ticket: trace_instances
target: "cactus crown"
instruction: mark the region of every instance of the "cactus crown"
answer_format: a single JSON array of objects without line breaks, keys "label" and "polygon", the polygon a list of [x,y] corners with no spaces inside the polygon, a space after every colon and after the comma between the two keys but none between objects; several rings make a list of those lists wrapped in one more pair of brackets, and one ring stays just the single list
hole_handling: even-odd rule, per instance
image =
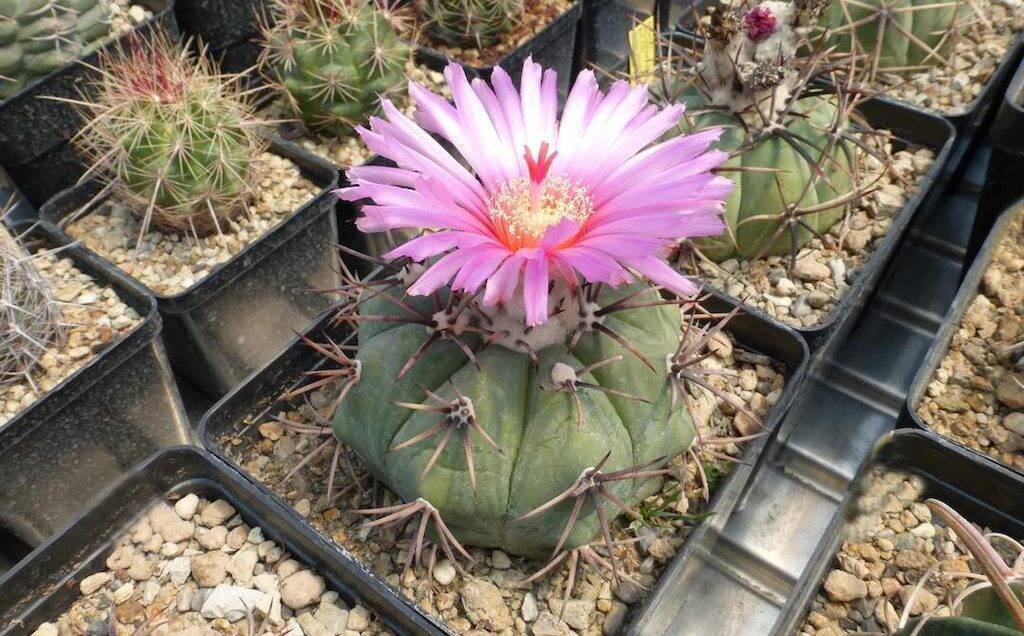
[{"label": "cactus crown", "polygon": [[493,45],[504,35],[511,32],[521,21],[523,16],[523,0],[424,0],[418,4],[419,12],[424,21],[427,32],[434,38],[443,43],[456,46],[468,46],[483,48]]},{"label": "cactus crown", "polygon": [[347,135],[379,110],[382,97],[404,94],[406,89],[405,68],[411,49],[398,37],[403,24],[389,7],[379,5],[376,0],[272,0],[271,15],[263,20],[264,49],[262,63],[267,79],[285,94],[304,123],[314,129],[338,135]]},{"label": "cactus crown", "polygon": [[63,340],[65,334],[59,307],[54,299],[50,283],[37,270],[33,257],[28,255],[0,222],[0,275],[3,285],[0,295],[0,386],[27,379],[31,382],[31,372],[49,347]]},{"label": "cactus crown", "polygon": [[121,195],[143,212],[142,235],[153,225],[162,230],[202,234],[221,229],[228,219],[243,209],[249,197],[252,165],[266,145],[254,128],[259,125],[237,87],[237,77],[217,75],[201,52],[195,56],[160,32],[145,42],[133,36],[127,45],[102,56],[94,101],[80,103],[89,122],[75,139],[84,152],[97,161],[91,170],[110,178]]},{"label": "cactus crown", "polygon": [[110,28],[107,4],[101,0],[0,0],[0,99],[5,99],[13,95],[35,79],[57,70],[87,53],[107,36]]}]

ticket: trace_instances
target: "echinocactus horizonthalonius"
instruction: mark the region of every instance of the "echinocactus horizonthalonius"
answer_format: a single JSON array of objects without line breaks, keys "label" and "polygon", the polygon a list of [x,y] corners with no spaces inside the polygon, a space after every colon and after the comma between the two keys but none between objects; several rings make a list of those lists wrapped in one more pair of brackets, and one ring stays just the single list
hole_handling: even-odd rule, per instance
[{"label": "echinocactus horizonthalonius", "polygon": [[811,86],[824,64],[819,55],[797,55],[825,3],[814,0],[767,0],[716,7],[702,28],[705,39],[702,51],[675,51],[661,65],[669,100],[683,100],[690,108],[686,129],[699,130],[719,128],[723,131],[717,147],[732,156],[721,168],[732,171],[736,184],[724,213],[728,232],[692,241],[704,256],[715,261],[789,254],[793,256],[815,236],[821,237],[844,216],[850,205],[871,186],[859,177],[859,150],[873,152],[859,137],[869,128],[855,113],[856,100],[834,73],[831,86]]},{"label": "echinocactus horizonthalonius", "polygon": [[60,309],[54,298],[50,283],[36,268],[35,259],[26,253],[0,222],[0,273],[3,285],[0,298],[0,379],[0,385],[31,378],[31,372],[48,348],[62,340],[64,332]]},{"label": "echinocactus horizonthalonius", "polygon": [[158,33],[147,39],[129,37],[129,43],[101,56],[99,75],[90,100],[79,104],[88,122],[74,140],[97,163],[89,170],[110,179],[119,195],[128,201],[143,218],[142,233],[151,227],[172,232],[184,231],[200,235],[223,229],[227,220],[244,209],[250,196],[253,165],[266,145],[259,133],[251,110],[238,89],[238,78],[218,75],[201,52],[193,55],[186,46],[171,43],[165,35]]},{"label": "echinocactus horizonthalonius", "polygon": [[438,41],[449,45],[482,48],[491,46],[513,30],[522,19],[524,9],[522,0],[420,0],[417,6],[428,33]]},{"label": "echinocactus horizonthalonius", "polygon": [[579,73],[559,118],[556,74],[527,60],[518,88],[503,69],[495,68],[490,82],[470,81],[454,62],[444,71],[455,105],[411,82],[418,120],[413,121],[385,99],[384,114],[361,133],[369,148],[394,162],[396,167],[360,166],[348,170],[352,186],[338,191],[345,201],[370,200],[357,224],[364,233],[408,229],[420,234],[383,255],[383,276],[349,284],[352,300],[338,317],[356,327],[359,345],[354,359],[335,346],[331,374],[343,384],[333,422],[334,435],[406,503],[362,512],[378,516],[369,526],[405,520],[419,528],[406,565],[423,556],[424,533],[454,561],[464,542],[527,556],[606,555],[615,566],[608,524],[658,488],[668,460],[693,448],[695,434],[684,384],[705,381],[691,367],[720,327],[694,307],[696,286],[662,260],[679,239],[721,233],[723,201],[733,185],[710,171],[726,159],[725,153],[708,149],[720,133],[713,131],[658,142],[683,116],[682,105],[650,106],[647,87],[618,82],[603,94],[591,70]]},{"label": "echinocactus horizonthalonius", "polygon": [[405,94],[405,71],[412,49],[398,37],[393,11],[374,0],[273,0],[263,31],[264,44],[263,67],[270,80],[279,86],[305,124],[314,130],[336,135],[350,135],[355,126],[365,124],[371,115],[379,112],[382,96]]},{"label": "echinocactus horizonthalonius", "polygon": [[5,99],[13,95],[37,78],[44,76],[73,62],[99,45],[109,32],[110,21],[105,0],[0,0],[0,99]]}]

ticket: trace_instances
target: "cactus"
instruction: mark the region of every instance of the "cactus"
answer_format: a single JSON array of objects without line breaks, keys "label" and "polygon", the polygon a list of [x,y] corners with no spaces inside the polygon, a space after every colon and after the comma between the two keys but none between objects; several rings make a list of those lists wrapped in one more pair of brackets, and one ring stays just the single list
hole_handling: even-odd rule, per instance
[{"label": "cactus", "polygon": [[696,61],[684,54],[677,64],[663,65],[690,108],[692,128],[699,130],[723,126],[719,148],[732,153],[726,169],[732,170],[736,186],[728,199],[725,217],[729,230],[721,235],[693,240],[704,256],[719,262],[733,258],[751,259],[789,253],[794,259],[797,251],[815,236],[822,236],[845,215],[848,206],[866,187],[858,183],[857,146],[870,151],[852,132],[854,101],[841,83],[829,93],[818,89],[811,96],[806,89],[822,59],[797,55],[826,3],[816,0],[771,0],[743,4],[742,8],[716,7],[703,28],[706,38],[702,56]]},{"label": "cactus", "polygon": [[110,178],[121,196],[143,214],[142,235],[152,226],[165,231],[203,234],[222,229],[228,219],[243,210],[249,198],[252,166],[266,145],[256,131],[252,111],[237,91],[237,78],[216,75],[202,52],[193,56],[185,46],[173,44],[160,32],[144,43],[133,36],[125,46],[102,56],[94,101],[81,103],[88,122],[74,140],[97,162],[91,170]]},{"label": "cactus", "polygon": [[265,21],[263,65],[291,102],[294,110],[308,126],[318,131],[336,135],[347,135],[379,110],[382,96],[405,93],[405,66],[410,54],[410,47],[400,40],[390,11],[377,5],[377,0],[273,0],[271,20]]},{"label": "cactus", "polygon": [[[936,616],[934,610],[908,625],[901,624],[897,636],[1012,636],[1024,633],[1024,574],[1020,572],[1024,559],[1024,552],[1018,554],[1013,567],[1008,566],[1001,555],[977,529],[947,504],[930,498],[925,504],[950,527],[975,559],[986,579],[986,583],[973,585],[957,597],[951,605],[952,616]],[[913,604],[916,591],[922,589],[932,571],[929,571],[918,583],[906,603],[907,607]],[[1021,545],[1015,541],[1009,541],[1011,545],[1020,551]]]},{"label": "cactus", "polygon": [[3,280],[0,303],[0,386],[30,378],[32,370],[49,347],[63,340],[64,332],[60,310],[54,299],[49,281],[42,276],[35,266],[34,259],[26,253],[0,223],[0,274]]},{"label": "cactus", "polygon": [[0,99],[5,99],[15,94],[34,79],[44,76],[72,62],[91,51],[108,35],[110,25],[106,5],[103,0],[0,0]]},{"label": "cactus", "polygon": [[871,71],[896,72],[914,71],[946,63],[957,30],[962,0],[834,0],[822,14],[821,25],[829,30],[828,45],[836,45],[839,50],[866,56],[866,65]]},{"label": "cactus", "polygon": [[501,37],[511,32],[522,19],[523,9],[523,0],[424,0],[418,4],[419,12],[431,37],[442,43],[455,46],[469,46],[481,49],[492,45],[499,41]]}]

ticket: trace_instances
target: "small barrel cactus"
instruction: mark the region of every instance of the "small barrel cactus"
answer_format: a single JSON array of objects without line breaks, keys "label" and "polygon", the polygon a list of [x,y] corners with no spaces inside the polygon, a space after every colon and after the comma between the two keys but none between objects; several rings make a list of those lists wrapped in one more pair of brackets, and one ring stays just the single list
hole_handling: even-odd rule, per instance
[{"label": "small barrel cactus", "polygon": [[93,100],[82,105],[88,123],[75,139],[82,149],[98,161],[92,170],[111,178],[120,195],[143,215],[143,233],[151,226],[161,230],[203,234],[223,228],[226,221],[244,209],[250,194],[253,164],[265,147],[252,112],[237,90],[237,79],[217,75],[201,52],[197,56],[158,33],[144,42],[133,36],[128,45],[102,56]]},{"label": "small barrel cactus", "polygon": [[[363,232],[415,231],[418,235],[382,256],[385,276],[348,284],[351,302],[340,317],[358,328],[359,350],[352,360],[339,350],[332,357],[344,386],[333,422],[334,434],[406,503],[360,511],[379,516],[370,526],[418,519],[417,535],[406,565],[420,558],[426,537],[454,560],[462,541],[522,555],[553,557],[549,569],[567,557],[606,564],[617,574],[610,522],[622,513],[637,516],[634,506],[659,485],[669,458],[693,449],[695,434],[685,381],[705,382],[691,367],[717,329],[702,318],[682,319],[680,308],[698,288],[661,260],[679,238],[720,232],[723,200],[732,184],[709,171],[727,157],[708,148],[716,134],[681,137],[651,145],[676,125],[684,109],[676,104],[659,111],[648,103],[647,87],[619,82],[603,95],[591,70],[580,73],[557,122],[557,76],[527,60],[519,92],[504,69],[495,68],[490,83],[468,81],[462,68],[452,62],[445,71],[456,105],[418,86],[410,90],[421,118],[415,123],[385,99],[383,118],[374,119],[362,138],[398,167],[362,166],[348,170],[352,186],[338,193],[351,202],[371,199],[357,225]],[[668,299],[642,277],[675,294]]]},{"label": "small barrel cactus", "polygon": [[522,0],[421,0],[417,6],[429,35],[441,43],[457,46],[469,46],[479,48],[491,46],[499,41],[501,37],[511,32],[522,19],[524,10]]},{"label": "small barrel cactus", "polygon": [[64,330],[59,307],[54,299],[50,283],[36,268],[34,258],[28,255],[0,222],[0,275],[3,285],[0,300],[0,378],[0,385],[31,378],[31,372],[48,348],[63,339]]},{"label": "small barrel cactus", "polygon": [[820,24],[829,34],[828,45],[836,45],[840,51],[853,52],[866,57],[862,65],[874,71],[896,72],[920,70],[929,66],[944,65],[951,50],[962,10],[968,4],[959,0],[833,0],[823,13]]},{"label": "small barrel cactus", "polygon": [[15,94],[34,79],[44,76],[74,61],[100,44],[109,32],[109,17],[104,0],[0,0],[0,99],[5,99]]},{"label": "small barrel cactus", "polygon": [[378,5],[376,0],[274,0],[271,11],[272,17],[264,27],[265,45],[263,63],[272,81],[279,85],[303,121],[312,129],[336,135],[347,135],[379,110],[381,97],[405,92],[405,68],[410,56],[410,47],[400,39],[389,10]]},{"label": "small barrel cactus", "polygon": [[852,103],[839,85],[831,94],[804,95],[814,58],[801,58],[796,53],[825,3],[808,0],[766,0],[744,8],[716,7],[707,21],[703,54],[696,63],[684,57],[666,69],[691,111],[690,125],[697,131],[721,126],[723,131],[719,147],[733,156],[723,168],[734,171],[736,186],[728,201],[725,214],[728,231],[719,236],[694,240],[703,255],[718,262],[734,258],[750,259],[789,253],[793,255],[814,236],[822,236],[843,216],[858,191],[855,140],[850,134]]}]

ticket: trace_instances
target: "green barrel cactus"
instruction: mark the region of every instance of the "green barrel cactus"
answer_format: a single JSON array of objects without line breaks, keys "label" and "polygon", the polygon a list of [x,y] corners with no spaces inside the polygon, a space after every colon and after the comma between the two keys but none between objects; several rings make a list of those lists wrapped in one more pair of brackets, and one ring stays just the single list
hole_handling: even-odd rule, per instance
[{"label": "green barrel cactus", "polygon": [[505,35],[511,32],[523,17],[523,0],[423,0],[417,6],[430,36],[440,42],[451,45],[483,48],[494,45]]},{"label": "green barrel cactus", "polygon": [[[632,295],[638,305],[658,298],[656,290],[634,286],[605,291],[595,304],[583,306],[582,320],[593,319],[631,345],[629,349],[605,330],[590,330],[531,347],[512,348],[502,345],[484,347],[470,360],[462,346],[479,347],[468,310],[437,311],[432,298],[404,296],[402,287],[388,292],[399,304],[378,295],[360,304],[358,378],[334,417],[334,434],[364,460],[370,471],[408,502],[430,502],[459,541],[528,556],[548,556],[559,547],[574,549],[599,537],[602,520],[618,516],[622,511],[608,498],[594,496],[599,505],[586,504],[574,515],[574,501],[566,500],[537,512],[580,478],[585,485],[589,469],[600,469],[593,477],[618,500],[629,507],[654,491],[661,481],[654,467],[690,448],[694,438],[694,427],[673,392],[671,357],[679,349],[681,318],[678,305],[643,306],[594,318],[593,309]],[[429,318],[430,328],[410,316],[401,303]],[[615,471],[636,470],[636,479],[614,480]]]},{"label": "green barrel cactus", "polygon": [[103,0],[0,0],[0,99],[5,99],[15,94],[33,80],[46,75],[74,61],[100,44],[109,32],[109,16]]},{"label": "green barrel cactus", "polygon": [[821,25],[828,29],[829,37],[828,45],[836,45],[840,51],[853,52],[868,56],[867,66],[873,70],[894,72],[919,70],[924,67],[944,64],[952,47],[962,3],[957,0],[833,0],[822,14]]},{"label": "green barrel cactus", "polygon": [[249,195],[253,164],[266,145],[256,131],[251,109],[240,96],[234,79],[216,75],[209,62],[158,34],[142,45],[137,42],[102,57],[95,99],[84,107],[88,122],[76,139],[82,149],[99,161],[93,170],[104,174],[114,181],[120,194],[144,217],[144,230],[151,225],[161,230],[203,234],[220,230],[228,219],[243,210]]},{"label": "green barrel cactus", "polygon": [[410,47],[400,40],[390,14],[371,0],[276,0],[272,8],[273,20],[263,28],[265,44],[263,65],[292,103],[295,111],[308,126],[317,131],[337,135],[347,135],[379,110],[382,96],[405,93],[405,67],[410,55]]},{"label": "green barrel cactus", "polygon": [[0,277],[2,284],[0,291],[0,386],[21,380],[29,376],[48,347],[63,340],[64,332],[59,306],[54,299],[50,283],[38,270],[34,261],[0,223]]}]

